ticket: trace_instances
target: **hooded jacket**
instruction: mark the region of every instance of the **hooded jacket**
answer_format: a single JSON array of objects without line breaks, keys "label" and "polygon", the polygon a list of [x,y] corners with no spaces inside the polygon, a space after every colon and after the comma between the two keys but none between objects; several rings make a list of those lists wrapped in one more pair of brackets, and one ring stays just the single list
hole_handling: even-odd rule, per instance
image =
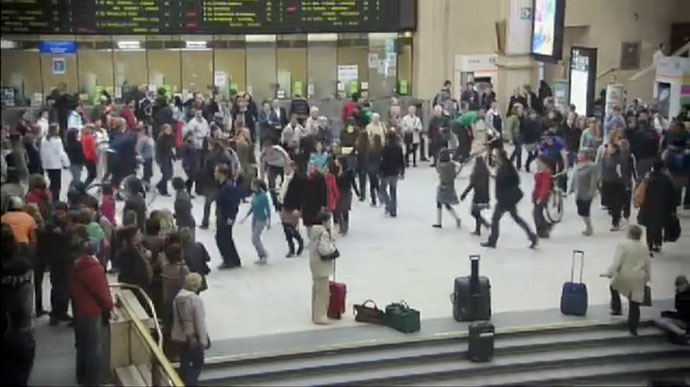
[{"label": "hooded jacket", "polygon": [[74,263],[74,268],[71,283],[72,296],[74,313],[75,317],[98,317],[113,310],[113,302],[103,267],[95,256],[89,255],[81,255]]}]

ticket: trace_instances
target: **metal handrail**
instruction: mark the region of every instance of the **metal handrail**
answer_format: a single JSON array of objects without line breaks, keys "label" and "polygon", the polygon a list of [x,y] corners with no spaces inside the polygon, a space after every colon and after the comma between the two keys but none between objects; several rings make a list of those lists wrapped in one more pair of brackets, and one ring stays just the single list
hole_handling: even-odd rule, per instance
[{"label": "metal handrail", "polygon": [[[119,296],[118,298],[126,312],[131,318],[131,320],[139,334],[150,349],[154,357],[163,369],[173,387],[184,387],[184,383],[179,376],[168,359],[163,352],[162,348],[157,345],[153,338],[152,338],[148,328],[144,326],[142,322],[137,318],[127,300]],[[112,284],[116,287],[120,287],[132,289],[138,289],[143,292],[139,287],[133,285],[123,284]],[[156,374],[154,369],[152,366],[152,381]],[[154,380],[153,385],[158,385]],[[116,286],[118,285],[126,285],[124,286]]]},{"label": "metal handrail", "polygon": [[142,288],[136,285],[124,283],[110,283],[108,287],[115,288],[122,288],[136,291],[138,293],[143,296],[152,312],[153,316],[154,326],[158,335],[158,347],[162,349],[163,347],[163,336],[158,319],[154,305],[150,298]]}]

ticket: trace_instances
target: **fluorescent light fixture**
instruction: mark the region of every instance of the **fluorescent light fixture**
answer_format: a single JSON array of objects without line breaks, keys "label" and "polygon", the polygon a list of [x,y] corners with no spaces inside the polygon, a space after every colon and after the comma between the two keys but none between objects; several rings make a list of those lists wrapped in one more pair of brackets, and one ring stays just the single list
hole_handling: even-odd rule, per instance
[{"label": "fluorescent light fixture", "polygon": [[117,41],[117,45],[119,49],[140,49],[141,45],[139,41]]},{"label": "fluorescent light fixture", "polygon": [[378,40],[393,39],[397,38],[397,34],[395,33],[369,33],[367,37],[371,40]]},{"label": "fluorescent light fixture", "polygon": [[18,46],[17,42],[9,40],[3,39],[1,39],[0,42],[0,49],[13,49],[18,47]]},{"label": "fluorescent light fixture", "polygon": [[207,48],[207,42],[205,41],[185,41],[186,48],[191,49],[203,49]]},{"label": "fluorescent light fixture", "polygon": [[312,33],[308,34],[308,41],[311,42],[336,42],[338,39],[338,34],[336,33]]},{"label": "fluorescent light fixture", "polygon": [[246,42],[255,43],[265,43],[276,42],[276,35],[246,35]]}]

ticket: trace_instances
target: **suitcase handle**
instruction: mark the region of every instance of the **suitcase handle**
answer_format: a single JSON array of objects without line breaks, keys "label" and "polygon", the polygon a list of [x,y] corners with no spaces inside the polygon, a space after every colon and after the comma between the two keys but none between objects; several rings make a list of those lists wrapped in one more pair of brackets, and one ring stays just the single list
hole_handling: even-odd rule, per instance
[{"label": "suitcase handle", "polygon": [[583,276],[584,260],[584,251],[580,250],[573,250],[573,253],[571,265],[571,282],[574,282],[574,272],[575,260],[578,255],[579,255],[581,259],[580,270],[580,278],[579,283],[582,283]]},{"label": "suitcase handle", "polygon": [[479,261],[480,259],[480,255],[478,254],[473,254],[469,255],[469,260],[472,261]]}]

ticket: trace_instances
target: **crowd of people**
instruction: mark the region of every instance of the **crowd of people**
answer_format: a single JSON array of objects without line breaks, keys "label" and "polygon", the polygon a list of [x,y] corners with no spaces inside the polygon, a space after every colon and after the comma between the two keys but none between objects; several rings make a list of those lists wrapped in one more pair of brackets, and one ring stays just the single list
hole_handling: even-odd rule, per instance
[{"label": "crowd of people", "polygon": [[[459,228],[463,222],[453,207],[473,192],[471,212],[476,236],[490,229],[485,247],[496,248],[501,217],[507,212],[525,232],[532,248],[556,226],[547,216],[549,199],[555,189],[574,193],[577,212],[585,224],[583,236],[592,236],[591,205],[597,193],[611,217],[611,231],[619,231],[623,219],[630,224],[633,203],[640,208],[637,221],[646,228],[648,254],[659,251],[664,239],[673,241],[673,220],[681,203],[690,208],[690,133],[679,118],[666,122],[656,111],[636,105],[624,112],[617,106],[602,119],[579,116],[571,105],[564,113],[555,106],[545,83],[536,95],[526,87],[517,89],[504,116],[491,89],[480,96],[469,83],[458,101],[452,100],[448,81],[434,99],[430,120],[425,123],[413,104],[404,113],[400,102],[393,98],[387,112],[377,112],[355,92],[343,108],[338,137],[330,120],[300,97],[293,100],[289,114],[278,100],[264,101],[259,109],[249,94],[236,95],[229,103],[197,94],[188,101],[168,97],[162,89],[155,95],[133,95],[121,109],[114,106],[106,93],[90,115],[73,96],[57,91],[51,108],[41,112],[35,122],[26,111],[17,124],[3,129],[3,182],[2,187],[3,287],[6,275],[18,278],[11,283],[16,298],[6,306],[13,314],[15,361],[32,358],[35,347],[30,331],[31,315],[46,315],[41,291],[45,272],[50,271],[50,324],[73,323],[77,342],[77,377],[81,384],[94,385],[100,383],[99,355],[108,315],[113,306],[107,286],[106,270],[120,281],[143,289],[163,322],[166,351],[180,356],[184,381],[193,385],[200,374],[204,348],[210,345],[204,322],[203,302],[197,294],[206,289],[210,257],[203,244],[196,241],[196,228],[209,229],[212,206],[215,202],[215,238],[223,262],[218,269],[236,269],[243,265],[233,238],[233,226],[251,217],[251,238],[260,266],[270,262],[261,238],[276,212],[286,239],[286,258],[297,257],[308,248],[313,281],[312,322],[327,324],[328,277],[333,273],[332,261],[324,262],[318,246],[324,238],[332,241],[334,232],[347,236],[352,200],[370,201],[372,207],[380,207],[392,219],[398,215],[397,186],[407,169],[430,159],[438,174],[436,228],[441,228],[443,207],[451,214]],[[518,214],[517,205],[523,197],[519,171],[531,172],[536,161],[532,194],[534,229]],[[145,199],[148,189],[166,197],[173,188],[174,210],[149,208]],[[454,186],[461,168],[473,164],[468,186],[458,195]],[[192,212],[194,195],[204,195],[203,219],[198,223]],[[493,214],[488,221],[481,212],[491,207],[490,179],[495,178]],[[17,382],[26,382],[27,367],[12,367]],[[63,197],[62,170],[69,170],[71,177],[67,195]],[[101,184],[100,198],[89,194],[92,183]],[[160,169],[161,180],[152,185],[154,164]],[[119,183],[132,174],[139,177],[125,188]],[[240,204],[248,201],[248,212],[238,220]],[[121,217],[116,215],[116,201],[125,199]],[[175,176],[175,161],[180,160],[184,176]],[[633,231],[630,238],[640,239],[641,232]],[[308,241],[301,234],[304,225]]]}]

